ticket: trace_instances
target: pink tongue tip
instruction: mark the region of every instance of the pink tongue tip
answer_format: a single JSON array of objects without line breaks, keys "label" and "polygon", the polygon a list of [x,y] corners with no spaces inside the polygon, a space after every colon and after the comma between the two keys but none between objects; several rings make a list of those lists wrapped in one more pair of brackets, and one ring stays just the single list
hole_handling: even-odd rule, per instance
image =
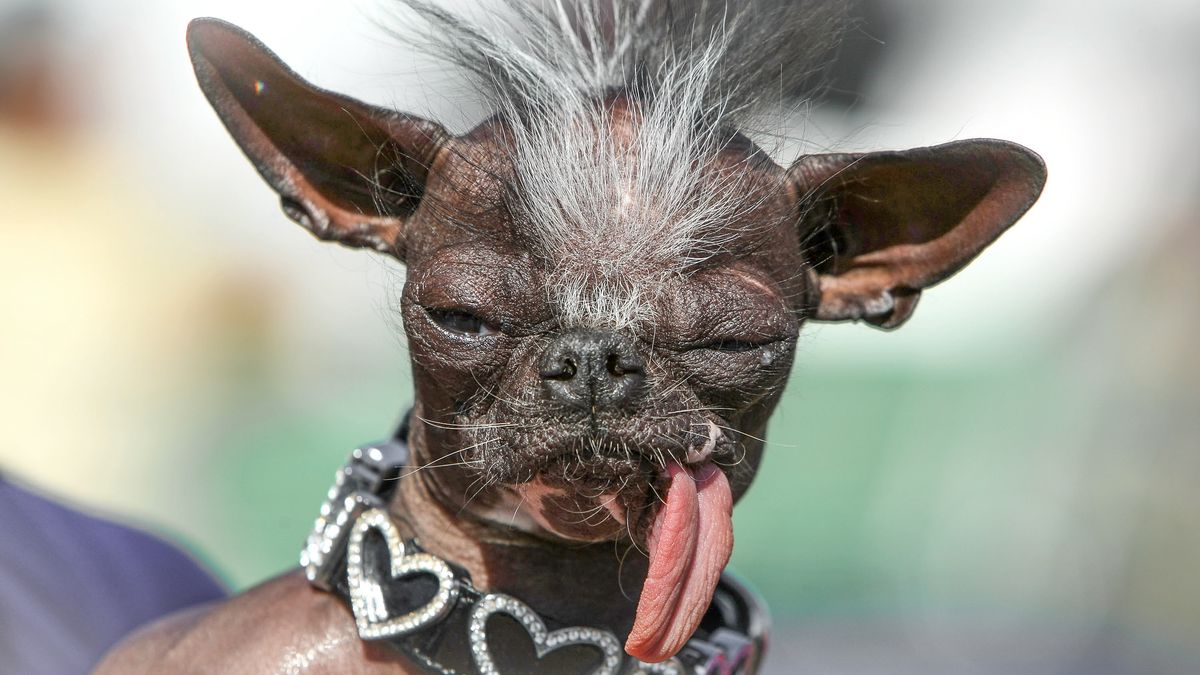
[{"label": "pink tongue tip", "polygon": [[721,572],[727,563],[733,547],[731,490],[724,473],[709,462],[693,471],[673,461],[665,468],[670,481],[664,504],[655,515],[649,538],[649,568],[639,601],[634,624],[626,644],[626,652],[648,663],[664,661],[678,652],[695,631],[710,602]]}]

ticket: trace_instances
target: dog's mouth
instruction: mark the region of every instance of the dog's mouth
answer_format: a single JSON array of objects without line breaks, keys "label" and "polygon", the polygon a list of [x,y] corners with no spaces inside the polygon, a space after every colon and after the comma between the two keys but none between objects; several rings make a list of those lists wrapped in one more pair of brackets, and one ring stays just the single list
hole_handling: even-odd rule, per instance
[{"label": "dog's mouth", "polygon": [[[650,433],[598,432],[557,428],[538,436],[525,430],[515,437],[503,433],[497,441],[509,452],[492,451],[489,455],[499,464],[487,478],[503,495],[487,517],[533,533],[578,542],[627,540],[644,550],[651,538],[654,515],[666,501],[666,494],[672,480],[667,467],[677,465],[695,472],[707,465],[734,465],[738,449],[715,422],[704,420],[674,421],[669,428],[661,425]],[[656,440],[652,445],[644,442],[646,437]]]},{"label": "dog's mouth", "polygon": [[648,662],[660,661],[677,652],[690,637],[707,608],[716,585],[733,549],[731,485],[720,465],[730,445],[719,427],[711,423],[689,446],[669,452],[660,448],[641,448],[599,439],[565,449],[543,462],[528,480],[509,485],[503,510],[511,509],[511,523],[539,533],[579,542],[609,541],[626,537],[649,555],[649,564],[633,626],[625,648],[629,653]]}]

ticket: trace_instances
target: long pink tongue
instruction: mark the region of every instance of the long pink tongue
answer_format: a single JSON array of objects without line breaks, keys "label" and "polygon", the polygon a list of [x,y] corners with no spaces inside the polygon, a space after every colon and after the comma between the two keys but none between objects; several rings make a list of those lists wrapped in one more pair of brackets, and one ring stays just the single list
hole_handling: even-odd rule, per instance
[{"label": "long pink tongue", "polygon": [[671,481],[664,504],[656,514],[649,537],[649,570],[639,601],[634,624],[625,646],[629,654],[648,663],[660,662],[676,654],[695,631],[710,602],[721,572],[727,563],[733,547],[731,490],[724,474],[711,463],[703,465],[694,472],[672,461],[666,468]]}]

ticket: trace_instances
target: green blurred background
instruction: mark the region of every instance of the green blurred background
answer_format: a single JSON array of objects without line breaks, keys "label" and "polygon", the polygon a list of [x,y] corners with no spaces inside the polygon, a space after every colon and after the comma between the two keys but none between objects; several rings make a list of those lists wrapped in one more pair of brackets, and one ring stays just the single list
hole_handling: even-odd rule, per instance
[{"label": "green blurred background", "polygon": [[[792,383],[771,428],[765,469],[737,511],[734,568],[768,597],[777,623],[771,673],[1200,673],[1200,357],[1192,342],[1200,330],[1200,7],[1183,1],[1060,3],[912,0],[857,3],[864,19],[837,63],[834,89],[796,119],[791,137],[771,146],[783,162],[804,151],[906,147],[991,135],[1022,142],[1045,155],[1052,175],[1042,202],[971,268],[925,296],[913,321],[894,334],[853,326],[810,327],[802,339]],[[380,3],[110,2],[0,1],[0,471],[87,509],[151,528],[185,544],[238,590],[291,566],[333,472],[352,446],[388,435],[411,396],[395,301],[404,271],[387,261],[318,244],[286,220],[196,90],[183,48],[183,27],[191,16],[220,15],[256,32],[304,75],[328,87],[464,125],[477,114],[450,76],[379,29]]]}]

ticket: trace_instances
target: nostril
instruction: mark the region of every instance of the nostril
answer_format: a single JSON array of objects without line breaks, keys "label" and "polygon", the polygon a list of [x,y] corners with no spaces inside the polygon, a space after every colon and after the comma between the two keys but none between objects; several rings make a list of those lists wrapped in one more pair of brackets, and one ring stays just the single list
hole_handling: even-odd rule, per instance
[{"label": "nostril", "polygon": [[542,369],[539,374],[543,379],[569,381],[575,378],[578,369],[574,360],[568,357],[564,357],[555,361],[549,368]]},{"label": "nostril", "polygon": [[606,369],[613,377],[621,377],[631,374],[641,374],[643,369],[639,361],[635,361],[623,360],[619,354],[611,354],[607,357],[606,364]]}]

